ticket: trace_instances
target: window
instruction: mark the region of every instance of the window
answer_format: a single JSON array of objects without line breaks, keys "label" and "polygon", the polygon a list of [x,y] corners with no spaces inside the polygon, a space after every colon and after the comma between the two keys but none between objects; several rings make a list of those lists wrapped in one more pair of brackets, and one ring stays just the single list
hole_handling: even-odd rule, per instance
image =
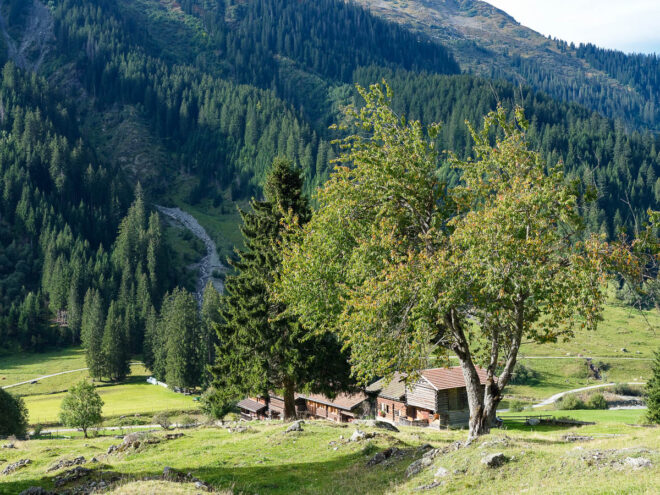
[{"label": "window", "polygon": [[467,398],[467,394],[466,389],[462,388],[458,389],[448,389],[448,404],[449,410],[463,410],[468,408]]},{"label": "window", "polygon": [[380,407],[381,405],[381,411],[387,413],[389,413],[389,405],[386,404],[381,402]]}]

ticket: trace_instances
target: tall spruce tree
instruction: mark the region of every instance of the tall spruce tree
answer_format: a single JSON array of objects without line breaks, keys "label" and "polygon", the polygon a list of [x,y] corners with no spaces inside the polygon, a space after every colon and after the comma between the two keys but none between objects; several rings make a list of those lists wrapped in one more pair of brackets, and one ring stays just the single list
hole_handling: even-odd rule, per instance
[{"label": "tall spruce tree", "polygon": [[117,303],[113,301],[110,305],[107,316],[102,343],[102,351],[104,363],[104,375],[113,381],[118,381],[126,377],[130,371],[130,366],[129,362],[130,358],[129,351],[126,340],[126,330],[122,315],[118,307]]},{"label": "tall spruce tree", "polygon": [[[212,364],[215,359],[215,347],[217,344],[217,336],[215,332],[215,327],[221,320],[220,310],[221,306],[221,294],[216,290],[211,281],[209,281],[206,286],[203,295],[203,301],[201,309],[202,343],[204,359],[207,364]],[[204,375],[206,382],[210,377],[206,369]]]},{"label": "tall spruce tree", "polygon": [[100,295],[97,290],[89,289],[85,295],[82,313],[81,334],[82,343],[85,349],[86,362],[89,369],[90,376],[95,379],[103,376],[105,362],[102,350],[103,335],[105,326],[103,309]]},{"label": "tall spruce tree", "polygon": [[228,277],[225,292],[222,298],[222,322],[215,325],[219,343],[216,349],[216,362],[212,369],[215,379],[214,384],[222,397],[227,400],[247,394],[266,394],[272,390],[281,390],[285,401],[284,419],[295,417],[295,392],[302,389],[331,395],[350,386],[350,368],[337,340],[331,335],[312,335],[297,320],[285,315],[286,306],[274,300],[270,293],[281,259],[278,245],[284,231],[283,223],[285,219],[306,223],[311,218],[311,210],[302,192],[303,182],[300,174],[288,160],[276,159],[264,188],[265,200],[251,202],[252,212],[241,211],[245,249],[239,252],[237,261],[230,261],[236,273]]},{"label": "tall spruce tree", "polygon": [[200,322],[197,304],[192,294],[184,289],[177,288],[163,302],[159,332],[161,336],[163,352],[157,354],[157,361],[162,361],[156,365],[160,370],[164,370],[165,380],[170,387],[190,388],[200,385],[202,381],[204,369],[204,361]]}]

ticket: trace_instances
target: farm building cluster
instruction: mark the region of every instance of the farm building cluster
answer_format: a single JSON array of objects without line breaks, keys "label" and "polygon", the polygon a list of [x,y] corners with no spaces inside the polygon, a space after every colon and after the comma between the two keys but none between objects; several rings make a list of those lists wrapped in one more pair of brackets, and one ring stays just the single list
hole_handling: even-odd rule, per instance
[{"label": "farm building cluster", "polygon": [[[364,391],[352,394],[342,393],[333,398],[318,394],[308,394],[296,393],[295,398],[295,406],[298,417],[324,419],[342,423],[351,422],[357,419],[374,416],[395,424],[440,427],[458,427],[467,426],[469,419],[469,412],[465,382],[461,367],[423,369],[416,381],[406,383],[405,375],[396,372],[390,380],[381,379],[367,387]],[[256,419],[280,419],[284,414],[284,398],[276,393],[272,392],[265,396],[247,398],[237,403],[243,418],[247,420]],[[486,381],[486,370],[477,368],[482,387]]]}]

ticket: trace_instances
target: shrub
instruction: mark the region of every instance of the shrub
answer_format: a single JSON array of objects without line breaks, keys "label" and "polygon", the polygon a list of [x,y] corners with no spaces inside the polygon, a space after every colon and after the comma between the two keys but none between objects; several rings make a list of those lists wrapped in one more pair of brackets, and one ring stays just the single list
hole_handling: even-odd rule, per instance
[{"label": "shrub", "polygon": [[509,408],[511,412],[520,412],[524,410],[525,408],[525,403],[521,401],[517,400],[511,400],[509,404]]},{"label": "shrub", "polygon": [[635,396],[640,397],[644,395],[644,389],[641,387],[637,387],[629,385],[624,383],[625,384],[616,384],[613,389],[613,392],[618,395],[631,396]]},{"label": "shrub", "polygon": [[509,383],[515,385],[533,385],[539,382],[539,376],[538,372],[520,363],[516,363],[515,367],[510,380]]},{"label": "shrub", "polygon": [[227,402],[221,398],[214,387],[209,387],[201,397],[201,409],[204,414],[216,419],[223,419],[228,413],[237,411],[236,402]]},{"label": "shrub", "polygon": [[40,424],[36,424],[38,425],[35,425],[33,430],[32,437],[36,437],[35,438],[40,436],[43,430],[44,426]]},{"label": "shrub", "polygon": [[660,423],[660,350],[655,352],[655,356],[652,368],[652,375],[646,386],[645,390],[647,397],[647,420],[651,423]]},{"label": "shrub", "polygon": [[588,409],[594,409],[603,410],[608,409],[608,405],[602,393],[598,393],[589,397],[587,404]]},{"label": "shrub", "polygon": [[189,415],[186,415],[181,418],[180,423],[183,427],[189,427],[195,424],[196,424],[196,419]]},{"label": "shrub", "polygon": [[572,410],[587,409],[586,405],[582,399],[573,394],[568,394],[556,402],[556,409],[561,410]]},{"label": "shrub", "polygon": [[28,413],[22,398],[14,396],[0,388],[0,436],[7,436],[12,435],[23,436],[26,432],[28,421]]},{"label": "shrub", "polygon": [[169,417],[166,413],[162,412],[155,415],[154,414],[153,421],[154,423],[160,425],[163,429],[168,430],[171,426],[171,422]]}]

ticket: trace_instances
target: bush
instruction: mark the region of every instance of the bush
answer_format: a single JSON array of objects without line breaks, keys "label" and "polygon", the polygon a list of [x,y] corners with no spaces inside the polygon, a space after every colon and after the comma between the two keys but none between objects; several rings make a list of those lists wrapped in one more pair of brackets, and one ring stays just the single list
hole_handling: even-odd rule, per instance
[{"label": "bush", "polygon": [[160,425],[163,429],[168,430],[171,426],[171,422],[169,417],[166,413],[162,412],[155,415],[154,414],[153,421],[154,423]]},{"label": "bush", "polygon": [[14,435],[21,436],[25,435],[28,424],[28,413],[22,398],[14,396],[0,388],[0,436],[5,436]]},{"label": "bush", "polygon": [[214,387],[211,387],[205,391],[200,400],[201,404],[201,409],[204,414],[216,419],[223,419],[228,413],[237,411],[236,402],[228,402],[222,399]]},{"label": "bush", "polygon": [[515,385],[533,385],[538,383],[540,378],[538,372],[520,363],[516,363],[515,367],[510,380],[509,383]]},{"label": "bush", "polygon": [[637,387],[626,384],[616,384],[613,389],[613,393],[618,395],[631,396],[635,396],[640,397],[644,395],[644,389],[641,387]]},{"label": "bush", "polygon": [[594,409],[603,410],[608,409],[608,405],[602,393],[598,393],[589,397],[586,405],[590,409]]},{"label": "bush", "polygon": [[556,402],[556,409],[561,410],[572,410],[587,409],[587,407],[583,400],[573,394],[568,394]]},{"label": "bush", "polygon": [[525,403],[521,401],[517,400],[511,400],[509,404],[509,408],[511,412],[522,412],[525,408]]},{"label": "bush", "polygon": [[180,423],[183,427],[189,427],[195,424],[196,424],[196,419],[189,415],[186,415],[181,418]]},{"label": "bush", "polygon": [[36,424],[33,430],[32,437],[36,438],[40,436],[43,430],[44,426],[40,424]]}]

